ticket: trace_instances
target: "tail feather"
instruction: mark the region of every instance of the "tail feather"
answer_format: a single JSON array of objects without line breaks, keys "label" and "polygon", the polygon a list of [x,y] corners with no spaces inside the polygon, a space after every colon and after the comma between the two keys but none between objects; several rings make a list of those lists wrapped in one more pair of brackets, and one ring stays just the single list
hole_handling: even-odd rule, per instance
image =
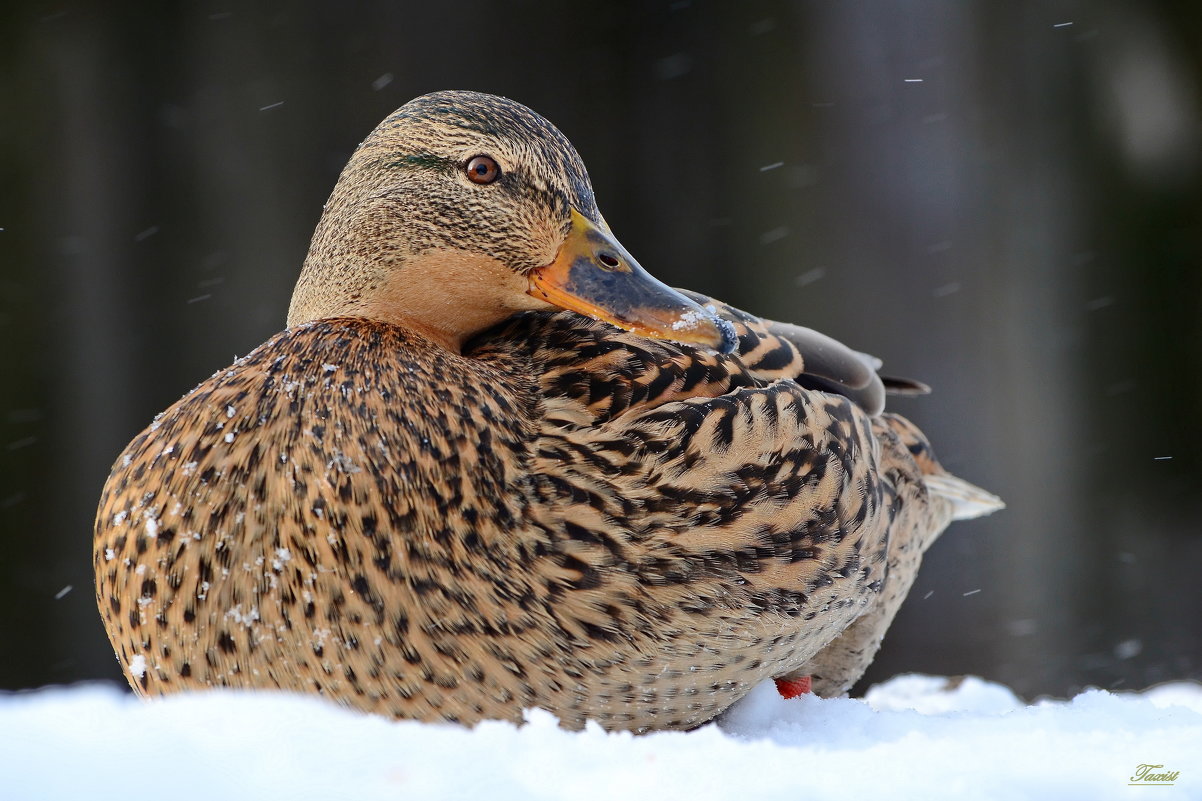
[{"label": "tail feather", "polygon": [[922,382],[913,379],[885,376],[880,376],[887,394],[895,395],[912,396],[930,394],[931,387]]},{"label": "tail feather", "polygon": [[969,482],[946,473],[924,475],[923,480],[929,490],[933,495],[947,499],[953,504],[953,520],[964,520],[985,516],[1005,508],[1005,503],[997,496]]}]

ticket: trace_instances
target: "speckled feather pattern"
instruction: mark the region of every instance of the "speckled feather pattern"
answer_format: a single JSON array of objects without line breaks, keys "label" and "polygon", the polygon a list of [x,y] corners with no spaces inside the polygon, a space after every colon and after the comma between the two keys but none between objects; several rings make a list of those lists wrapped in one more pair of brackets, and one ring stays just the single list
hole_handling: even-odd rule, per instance
[{"label": "speckled feather pattern", "polygon": [[[93,537],[97,600],[117,656],[134,689],[143,696],[210,687],[274,688],[317,693],[363,711],[426,721],[520,720],[524,708],[543,707],[574,728],[591,719],[614,730],[688,729],[712,719],[763,679],[811,676],[818,694],[842,693],[864,672],[914,579],[923,552],[952,519],[999,508],[995,498],[943,472],[918,429],[883,410],[886,388],[874,361],[812,330],[764,320],[696,294],[690,314],[723,316],[738,342],[731,355],[639,336],[541,301],[529,290],[570,239],[575,213],[589,220],[601,242],[608,235],[579,156],[554,125],[512,101],[466,91],[419,97],[385,120],[355,152],[326,206],[293,296],[289,327],[173,404],[125,448],[104,487]],[[479,153],[495,160],[500,178],[481,187],[463,169]]]},{"label": "speckled feather pattern", "polygon": [[[186,396],[134,440],[117,462],[100,506],[95,555],[100,606],[123,665],[145,667],[132,684],[147,695],[206,686],[255,686],[319,692],[368,711],[417,719],[518,718],[523,707],[544,706],[575,726],[590,718],[614,729],[687,728],[709,720],[760,680],[799,671],[852,622],[882,607],[890,619],[917,567],[917,556],[951,514],[923,490],[920,471],[901,435],[917,433],[898,418],[870,419],[846,398],[804,390],[744,360],[651,341],[565,313],[529,314],[477,341],[465,356],[452,355],[394,326],[353,319],[323,321],[284,332]],[[855,644],[867,657],[829,681],[843,688],[863,672],[884,627]],[[785,343],[752,342],[749,351],[768,354]]]}]

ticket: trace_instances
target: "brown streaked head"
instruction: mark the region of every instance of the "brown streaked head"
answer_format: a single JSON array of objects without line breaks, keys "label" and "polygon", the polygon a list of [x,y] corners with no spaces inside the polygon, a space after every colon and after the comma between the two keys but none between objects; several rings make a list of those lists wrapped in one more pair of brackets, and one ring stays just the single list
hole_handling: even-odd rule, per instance
[{"label": "brown streaked head", "polygon": [[584,164],[567,138],[545,119],[512,100],[474,92],[450,91],[421,96],[403,106],[382,122],[354,152],[327,203],[292,298],[287,324],[340,316],[363,316],[407,326],[456,351],[466,338],[520,311],[558,307],[573,310],[647,336],[699,344],[727,352],[734,347],[733,330],[724,320],[649,276],[615,239],[599,213]]}]

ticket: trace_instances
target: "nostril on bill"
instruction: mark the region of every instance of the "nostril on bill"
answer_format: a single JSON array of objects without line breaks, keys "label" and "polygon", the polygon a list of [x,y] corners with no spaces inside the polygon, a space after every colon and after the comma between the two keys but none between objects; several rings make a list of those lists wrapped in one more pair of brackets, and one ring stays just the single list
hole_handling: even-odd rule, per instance
[{"label": "nostril on bill", "polygon": [[598,260],[606,267],[613,269],[617,268],[621,264],[618,258],[612,254],[607,252],[600,252],[598,255]]}]

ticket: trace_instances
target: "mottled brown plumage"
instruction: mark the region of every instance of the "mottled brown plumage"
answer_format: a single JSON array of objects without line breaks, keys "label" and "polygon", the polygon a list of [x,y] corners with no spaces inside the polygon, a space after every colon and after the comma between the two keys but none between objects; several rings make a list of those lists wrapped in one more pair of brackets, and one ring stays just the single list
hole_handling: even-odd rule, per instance
[{"label": "mottled brown plumage", "polygon": [[[156,419],[119,457],[101,498],[95,533],[97,596],[109,635],[134,689],[146,695],[219,685],[313,691],[369,712],[425,720],[520,719],[524,707],[544,707],[575,728],[590,718],[613,730],[687,729],[711,719],[763,679],[813,675],[815,692],[841,693],[864,671],[916,574],[922,553],[952,519],[998,508],[993,497],[943,472],[918,429],[883,410],[884,386],[869,359],[808,329],[760,320],[697,295],[692,302],[652,281],[607,233],[577,154],[551,124],[514,102],[472,93],[440,93],[412,101],[383,123],[356,152],[328,204],[294,296],[288,329],[203,383]],[[462,166],[479,153],[497,160],[502,178],[487,186],[466,180]],[[602,319],[552,309],[548,297]]]}]

